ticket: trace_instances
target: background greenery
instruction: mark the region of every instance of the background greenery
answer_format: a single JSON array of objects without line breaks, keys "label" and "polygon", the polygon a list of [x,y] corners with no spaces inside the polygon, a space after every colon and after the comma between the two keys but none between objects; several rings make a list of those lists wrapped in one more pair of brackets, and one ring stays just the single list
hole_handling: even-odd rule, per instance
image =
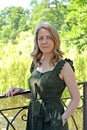
[{"label": "background greenery", "polygon": [[25,9],[21,7],[17,7],[11,6],[12,7],[7,7],[3,10],[0,11],[0,94],[1,94],[8,90],[9,87],[14,86],[20,86],[20,87],[28,89],[28,85],[27,80],[30,75],[30,70],[29,72],[31,62],[32,60],[30,56],[30,52],[32,51],[33,45],[33,40],[34,30],[38,22],[45,21],[50,23],[55,26],[59,33],[61,40],[61,45],[62,51],[63,49],[65,53],[64,58],[66,57],[71,59],[74,61],[75,71],[77,82],[87,81],[87,63],[86,65],[87,57],[87,2],[84,0],[36,0],[32,0],[30,6],[29,4],[29,9]]}]

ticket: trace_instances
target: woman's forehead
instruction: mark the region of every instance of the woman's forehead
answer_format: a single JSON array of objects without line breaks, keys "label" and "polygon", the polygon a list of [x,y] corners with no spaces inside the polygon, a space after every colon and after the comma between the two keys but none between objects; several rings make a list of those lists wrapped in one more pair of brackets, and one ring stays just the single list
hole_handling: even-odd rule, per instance
[{"label": "woman's forehead", "polygon": [[44,28],[42,28],[38,31],[38,35],[46,34],[50,34],[52,33],[48,30]]}]

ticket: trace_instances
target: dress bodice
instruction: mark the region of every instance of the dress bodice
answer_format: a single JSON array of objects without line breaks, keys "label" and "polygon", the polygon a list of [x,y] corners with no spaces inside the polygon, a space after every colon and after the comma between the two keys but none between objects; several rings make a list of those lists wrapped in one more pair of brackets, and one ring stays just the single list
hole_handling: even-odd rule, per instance
[{"label": "dress bodice", "polygon": [[64,90],[66,85],[65,84],[64,80],[63,80],[59,77],[60,71],[61,73],[62,68],[67,60],[70,64],[71,60],[67,59],[64,60],[60,60],[56,65],[53,70],[42,73],[36,70],[36,69],[33,71],[31,76],[29,80],[29,85],[33,95],[31,96],[35,99],[40,99],[47,100],[55,98],[61,98],[62,93]]},{"label": "dress bodice", "polygon": [[59,72],[60,68],[60,63],[58,63],[52,71],[49,71],[42,73],[36,70],[34,70],[30,79],[29,78],[29,83],[33,96],[34,99],[40,99],[47,100],[59,97],[60,98],[63,91],[65,87],[65,85],[64,81],[60,79],[59,75],[60,71]]}]

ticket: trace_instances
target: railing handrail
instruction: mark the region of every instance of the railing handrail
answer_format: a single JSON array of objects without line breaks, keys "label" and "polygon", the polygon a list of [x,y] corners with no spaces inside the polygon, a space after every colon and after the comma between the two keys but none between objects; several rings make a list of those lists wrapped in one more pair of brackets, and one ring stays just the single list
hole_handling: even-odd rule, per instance
[{"label": "railing handrail", "polygon": [[[12,95],[14,96],[23,95],[24,94],[31,93],[31,91],[29,90],[25,90],[25,91],[17,93],[18,94]],[[87,81],[83,81],[85,82],[79,82],[76,84],[80,85],[84,85],[83,86],[87,84]],[[3,94],[5,95],[0,95],[0,99],[5,98],[9,98],[5,96],[7,95]]]},{"label": "railing handrail", "polygon": [[85,82],[79,82],[76,84],[80,85],[84,85],[87,84],[87,81],[83,81]]},{"label": "railing handrail", "polygon": [[[24,94],[31,93],[31,91],[29,90],[25,90],[25,91],[17,93],[18,94],[12,95],[14,96],[23,95]],[[0,99],[3,98],[8,98],[5,93],[4,95],[0,95]]]}]

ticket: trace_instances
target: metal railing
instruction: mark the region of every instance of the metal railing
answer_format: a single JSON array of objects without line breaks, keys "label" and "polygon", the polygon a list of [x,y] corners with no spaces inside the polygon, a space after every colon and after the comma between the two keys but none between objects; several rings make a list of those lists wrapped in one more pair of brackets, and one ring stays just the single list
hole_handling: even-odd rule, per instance
[{"label": "metal railing", "polygon": [[[19,130],[15,127],[14,123],[16,119],[22,111],[30,109],[29,108],[29,106],[22,106],[20,107],[16,107],[8,108],[4,108],[0,110],[0,116],[2,116],[5,120],[7,123],[6,124],[6,128],[5,126],[6,130],[10,130],[10,128],[13,130]],[[78,86],[82,85],[83,89],[83,93],[80,97],[82,101],[82,105],[77,108],[77,110],[80,109],[84,110],[83,111],[83,130],[87,130],[87,82],[81,82],[77,84],[79,85]],[[7,115],[3,112],[10,111],[14,111],[12,110],[17,110],[16,114],[13,116],[11,120],[9,120],[8,116],[5,116]],[[79,130],[77,122],[73,114],[71,117],[75,126],[75,130]],[[27,115],[25,112],[21,117],[22,121],[25,121],[26,123],[27,119]],[[66,97],[68,98],[62,98],[62,101],[65,107],[67,107],[66,102],[67,99],[70,99],[70,97]],[[14,96],[21,95],[26,93],[30,93],[30,91],[24,91],[26,92],[19,93]],[[3,99],[7,97],[4,95],[0,95],[0,99]]]}]

